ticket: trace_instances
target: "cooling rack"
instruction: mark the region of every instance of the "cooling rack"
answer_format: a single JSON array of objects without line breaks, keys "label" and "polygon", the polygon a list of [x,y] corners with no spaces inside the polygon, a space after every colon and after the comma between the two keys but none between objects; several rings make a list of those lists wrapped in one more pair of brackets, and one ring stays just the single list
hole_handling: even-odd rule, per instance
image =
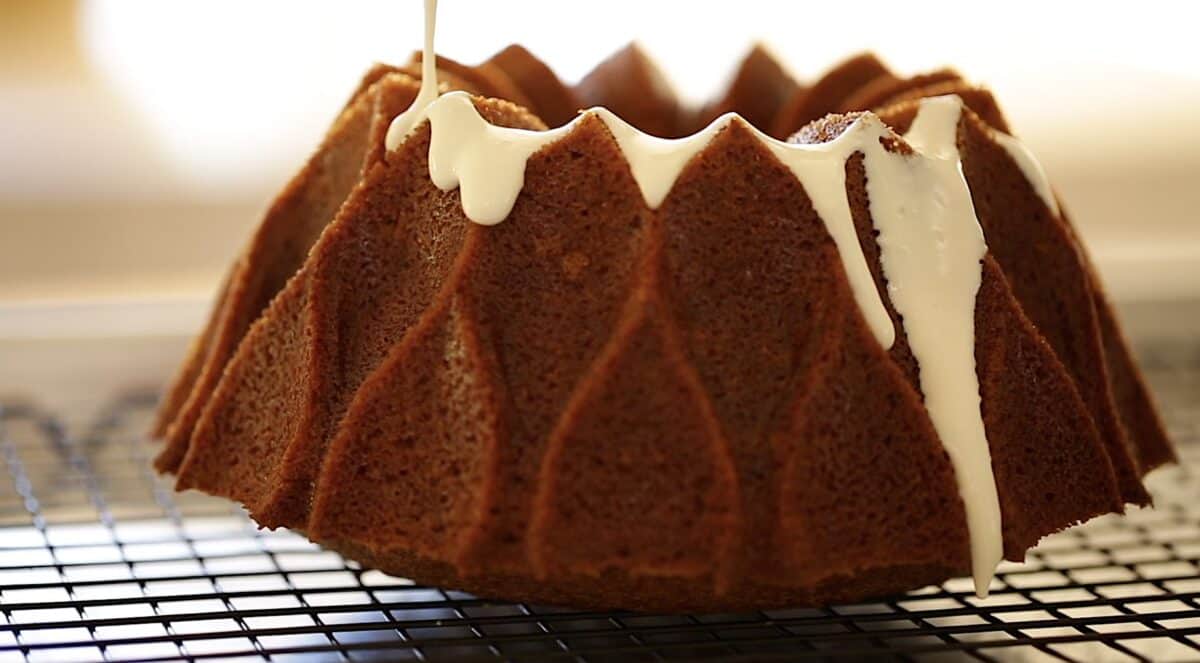
[{"label": "cooling rack", "polygon": [[1003,564],[990,599],[976,599],[966,578],[873,603],[739,614],[678,616],[586,611],[483,600],[464,593],[421,586],[360,567],[292,533],[259,531],[243,512],[224,501],[197,494],[177,494],[148,467],[155,447],[144,438],[156,396],[130,393],[116,399],[90,427],[69,431],[60,415],[29,404],[11,403],[0,406],[0,651],[0,661],[313,660],[489,660],[586,661],[880,659],[917,660],[1200,660],[1200,342],[1146,346],[1138,349],[1183,457],[1182,465],[1157,472],[1149,482],[1159,507],[1118,518],[1109,516],[1045,540],[1022,564]]}]

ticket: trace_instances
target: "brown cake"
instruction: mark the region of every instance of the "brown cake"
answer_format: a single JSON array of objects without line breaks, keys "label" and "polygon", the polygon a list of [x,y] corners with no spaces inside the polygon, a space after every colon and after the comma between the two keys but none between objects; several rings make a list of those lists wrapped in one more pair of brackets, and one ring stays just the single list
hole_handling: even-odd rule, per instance
[{"label": "brown cake", "polygon": [[[858,303],[849,268],[806,188],[778,157],[782,148],[738,119],[714,126],[710,140],[682,166],[661,204],[648,205],[614,125],[595,113],[581,116],[528,158],[519,195],[499,225],[474,224],[462,208],[467,194],[434,185],[428,161],[433,124],[419,121],[396,150],[384,145],[388,127],[418,96],[420,62],[372,68],[309,162],[280,194],[226,280],[216,309],[163,403],[155,433],[167,441],[156,466],[188,487],[237,500],[265,527],[289,527],[366,565],[423,582],[500,598],[587,607],[701,611],[819,604],[881,596],[972,572],[972,539],[955,466],[931,414],[918,359],[886,278],[868,174],[873,152],[856,151],[840,164],[855,239],[896,339],[885,345]],[[534,130],[566,125],[583,105],[605,105],[650,133],[682,137],[733,111],[796,148],[823,148],[879,118],[883,150],[898,156],[920,152],[906,135],[930,97],[962,99],[953,139],[985,247],[973,309],[973,360],[1005,559],[1018,560],[1043,536],[1098,515],[1150,502],[1140,478],[1174,456],[1089,260],[1066,219],[1006,143],[1008,128],[991,95],[948,70],[902,79],[868,54],[851,59],[812,84],[799,84],[762,49],[752,51],[722,97],[693,112],[675,100],[645,55],[627,48],[571,89],[528,52],[514,45],[477,68],[437,59],[442,86],[471,92],[475,111],[493,125]]]}]

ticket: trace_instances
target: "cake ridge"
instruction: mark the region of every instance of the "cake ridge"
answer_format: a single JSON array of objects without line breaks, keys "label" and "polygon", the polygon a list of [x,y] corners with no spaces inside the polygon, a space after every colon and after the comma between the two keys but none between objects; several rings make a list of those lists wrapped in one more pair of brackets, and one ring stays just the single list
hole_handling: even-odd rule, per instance
[{"label": "cake ridge", "polygon": [[[254,321],[302,264],[312,244],[336,211],[342,200],[359,180],[361,165],[356,157],[366,149],[365,123],[370,119],[370,105],[365,97],[357,95],[339,114],[321,146],[290,181],[270,207],[246,247],[232,266],[212,312],[213,337],[203,356],[195,356],[197,367],[189,398],[178,405],[170,403],[161,410],[160,419],[173,421],[170,426],[161,427],[167,444],[155,461],[156,469],[175,472],[181,463],[202,410],[221,378],[223,370]],[[377,65],[364,76],[364,83],[384,74]]]},{"label": "cake ridge", "polygon": [[877,108],[887,100],[906,90],[930,86],[940,83],[962,80],[961,74],[950,68],[943,68],[907,77],[901,77],[889,71],[877,75],[859,89],[842,100],[835,109],[836,112],[843,113],[863,109]]},{"label": "cake ridge", "polygon": [[[520,567],[526,558],[525,535],[532,512],[532,495],[517,494],[534,489],[548,440],[567,401],[616,329],[636,278],[648,222],[634,182],[620,161],[618,145],[595,118],[586,118],[563,140],[549,145],[531,161],[529,176],[551,188],[551,200],[539,200],[540,186],[521,198],[513,210],[528,221],[520,226],[501,224],[490,231],[469,285],[482,305],[481,323],[500,360],[499,372],[506,383],[524,386],[506,390],[512,437],[502,461],[498,515],[472,555],[476,567],[484,561]],[[563,219],[577,219],[571,232],[564,233]],[[595,219],[588,218],[592,210],[606,210]]]},{"label": "cake ridge", "polygon": [[769,132],[772,136],[783,137],[791,135],[809,123],[815,121],[828,114],[836,112],[850,93],[878,77],[891,75],[887,67],[871,52],[858,54],[843,61],[831,68],[808,88],[799,90],[780,110],[774,119]]},{"label": "cake ridge", "polygon": [[726,83],[723,91],[694,112],[688,121],[688,133],[693,133],[726,112],[736,112],[749,123],[765,131],[770,131],[772,120],[786,103],[804,88],[765,43],[757,42],[743,56]]},{"label": "cake ridge", "polygon": [[[461,274],[434,305],[427,309],[358,389],[342,421],[338,435],[331,440],[320,466],[312,511],[308,515],[306,529],[313,538],[336,538],[357,533],[340,527],[348,520],[339,510],[353,509],[355,502],[346,500],[338,490],[350,489],[354,498],[367,499],[372,485],[338,486],[329,479],[349,474],[366,479],[361,461],[364,443],[379,437],[368,433],[381,424],[371,416],[390,383],[403,379],[407,372],[386,370],[411,358],[424,340],[440,331],[439,325],[448,325],[447,342],[458,349],[448,354],[463,357],[468,368],[463,372],[474,381],[487,381],[487,373],[477,368],[490,362],[480,355],[480,343],[471,341],[477,334],[470,307],[462,304],[463,296],[458,285]],[[390,523],[406,521],[426,534],[404,536],[422,553],[443,556],[460,564],[483,518],[489,488],[481,486],[475,489],[461,515],[441,514],[443,520],[452,521],[456,517],[466,522],[455,531],[444,523],[431,525],[425,521],[435,509],[428,508],[389,511],[392,519],[372,522],[367,532],[375,531],[378,536],[396,536],[399,532]],[[462,455],[468,457],[454,463],[470,462],[470,452],[478,451],[480,484],[489,474],[486,468],[495,462],[497,440],[503,438],[497,393],[503,388],[501,384],[475,385],[480,402],[492,404],[483,407],[481,431],[474,448],[471,435],[459,437]],[[381,480],[396,487],[420,480],[402,458],[389,457],[387,461],[398,475],[384,474]],[[473,229],[467,246],[462,253],[468,256],[478,244],[478,231]],[[443,534],[454,537],[441,547],[430,542]],[[472,487],[467,480],[461,480],[458,493],[470,492]],[[439,402],[438,394],[434,392],[426,402]],[[383,549],[387,546],[365,539]],[[460,260],[461,269],[468,263]],[[359,495],[366,488],[368,495]]]},{"label": "cake ridge", "polygon": [[[722,595],[736,584],[735,559],[743,534],[738,484],[726,435],[714,412],[710,398],[689,362],[679,352],[678,332],[658,293],[657,268],[649,267],[646,272],[652,276],[632,293],[616,332],[576,385],[551,435],[541,464],[527,540],[531,562],[538,577],[545,578],[567,569],[600,572],[610,568],[628,568],[639,574],[696,577],[712,572],[715,595]],[[580,476],[562,478],[559,474],[564,457],[577,457],[591,446],[574,442],[574,453],[568,453],[569,439],[583,416],[602,417],[606,411],[590,402],[606,392],[607,380],[618,370],[602,370],[615,363],[630,360],[639,341],[661,344],[660,351],[641,358],[644,362],[665,364],[654,375],[670,375],[694,406],[700,431],[679,424],[686,419],[686,409],[673,413],[671,428],[681,427],[692,442],[708,441],[711,474],[676,492],[651,493],[644,504],[622,506],[633,511],[618,529],[625,535],[654,520],[638,508],[668,508],[672,499],[687,499],[689,487],[701,490],[691,498],[704,505],[700,519],[711,524],[708,532],[697,522],[698,529],[687,533],[668,533],[653,528],[640,539],[629,536],[612,548],[604,548],[594,539],[579,539],[589,533],[587,527],[572,527],[571,517],[558,513],[574,494],[579,494]],[[669,467],[640,467],[642,462],[614,469],[652,482],[658,476],[682,481],[688,476],[671,472]],[[655,416],[622,421],[626,424],[655,425]],[[658,261],[659,250],[650,247],[645,256],[646,261]],[[628,449],[621,448],[616,464],[629,463]],[[687,459],[687,446],[675,448],[672,456]],[[587,541],[583,551],[574,552],[571,541]],[[637,406],[634,400],[618,410],[623,413]],[[655,559],[632,562],[640,555],[653,555]],[[683,562],[689,554],[695,559],[689,564]],[[685,462],[682,469],[692,469],[692,463]],[[644,450],[662,454],[662,449]]]},{"label": "cake ridge", "polygon": [[499,68],[530,98],[537,115],[551,128],[567,124],[576,114],[578,109],[585,106],[573,89],[565,86],[552,69],[541,60],[519,44],[510,44],[487,60],[485,64]]},{"label": "cake ridge", "polygon": [[677,138],[687,134],[687,113],[674,88],[665,74],[635,40],[621,48],[599,63],[574,86],[574,91],[585,107],[605,107],[635,123],[648,134],[662,138]]}]

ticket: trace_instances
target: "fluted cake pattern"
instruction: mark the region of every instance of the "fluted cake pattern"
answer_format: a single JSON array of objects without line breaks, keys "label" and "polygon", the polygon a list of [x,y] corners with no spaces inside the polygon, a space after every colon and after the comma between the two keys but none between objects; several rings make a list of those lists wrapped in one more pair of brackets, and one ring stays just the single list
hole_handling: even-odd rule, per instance
[{"label": "fluted cake pattern", "polygon": [[[314,156],[279,196],[228,277],[217,307],[162,407],[156,433],[167,440],[157,467],[177,474],[179,486],[240,500],[262,526],[299,529],[318,542],[390,572],[487,595],[583,606],[699,610],[824,603],[900,591],[970,571],[968,537],[954,472],[923,405],[916,366],[880,269],[861,155],[846,162],[846,187],[858,239],[898,334],[891,349],[880,347],[857,308],[835,246],[800,183],[745,126],[731,122],[687,165],[660,207],[648,208],[613,137],[601,121],[590,117],[528,160],[523,191],[505,222],[489,228],[468,222],[455,191],[441,191],[428,179],[428,124],[394,152],[382,148],[387,126],[417,95],[416,64],[371,70]],[[1140,477],[1173,455],[1093,270],[1065,218],[1049,207],[995,136],[1008,128],[990,95],[947,70],[903,80],[867,54],[846,62],[809,87],[796,82],[761,49],[748,56],[723,98],[690,112],[657,85],[652,64],[635,49],[624,50],[571,89],[518,46],[477,67],[437,61],[445,85],[479,94],[475,107],[492,124],[531,129],[564,125],[584,105],[602,103],[639,127],[679,136],[732,109],[775,136],[811,143],[832,140],[854,118],[826,113],[872,109],[899,135],[909,128],[921,97],[957,93],[967,105],[957,128],[962,167],[989,248],[975,310],[976,368],[1003,522],[1004,556],[1018,561],[1040,537],[1093,516],[1149,502]]]}]

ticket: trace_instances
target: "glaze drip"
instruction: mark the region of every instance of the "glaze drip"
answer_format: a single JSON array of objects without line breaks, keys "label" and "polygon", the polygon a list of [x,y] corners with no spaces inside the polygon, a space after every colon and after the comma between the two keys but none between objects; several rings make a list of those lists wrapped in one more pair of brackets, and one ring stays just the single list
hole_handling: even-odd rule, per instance
[{"label": "glaze drip", "polygon": [[1055,216],[1059,216],[1060,212],[1058,203],[1044,170],[1027,146],[1013,136],[994,130],[991,133],[993,139],[1006,151],[1017,166],[1051,213]]},{"label": "glaze drip", "polygon": [[422,53],[422,76],[418,95],[409,108],[392,120],[385,138],[385,144],[389,150],[400,144],[407,136],[422,117],[423,111],[438,98],[438,84],[436,58],[434,45],[436,28],[437,0],[425,0],[424,9],[424,41]]},{"label": "glaze drip", "polygon": [[[547,132],[491,126],[478,112],[468,93],[452,92],[437,96],[433,33],[436,0],[426,0],[426,33],[421,90],[414,104],[391,123],[386,140],[388,150],[396,150],[420,123],[428,121],[431,133],[428,161],[431,181],[443,191],[459,188],[464,214],[473,222],[488,226],[507,218],[523,188],[526,163],[533,154],[570,133],[587,116],[601,120],[617,142],[648,208],[660,207],[685,166],[732,122],[750,131],[799,180],[837,248],[856,302],[875,338],[885,350],[895,342],[895,329],[859,244],[846,194],[845,163],[855,154],[863,154],[868,196],[890,300],[901,317],[907,341],[918,364],[919,382],[933,427],[947,450],[965,508],[976,592],[984,597],[1002,555],[1001,514],[982,414],[975,360],[975,300],[982,280],[982,264],[987,248],[963,172],[956,139],[963,103],[956,95],[924,99],[905,139],[913,153],[888,150],[896,135],[873,114],[863,113],[835,139],[821,144],[788,144],[765,135],[734,114],[725,114],[691,137],[661,139],[641,132],[604,108],[591,108],[565,126]],[[1059,210],[1040,166],[1020,141],[996,131],[997,143],[1004,147],[1052,212]]]},{"label": "glaze drip", "polygon": [[902,318],[906,338],[919,367],[919,381],[928,414],[952,462],[967,519],[976,592],[986,597],[989,582],[1003,556],[1000,507],[983,420],[975,359],[975,303],[982,277],[981,262],[988,251],[962,168],[956,138],[963,102],[956,96],[925,98],[905,139],[921,157],[912,159],[881,159],[868,165],[868,193],[890,300]]}]

